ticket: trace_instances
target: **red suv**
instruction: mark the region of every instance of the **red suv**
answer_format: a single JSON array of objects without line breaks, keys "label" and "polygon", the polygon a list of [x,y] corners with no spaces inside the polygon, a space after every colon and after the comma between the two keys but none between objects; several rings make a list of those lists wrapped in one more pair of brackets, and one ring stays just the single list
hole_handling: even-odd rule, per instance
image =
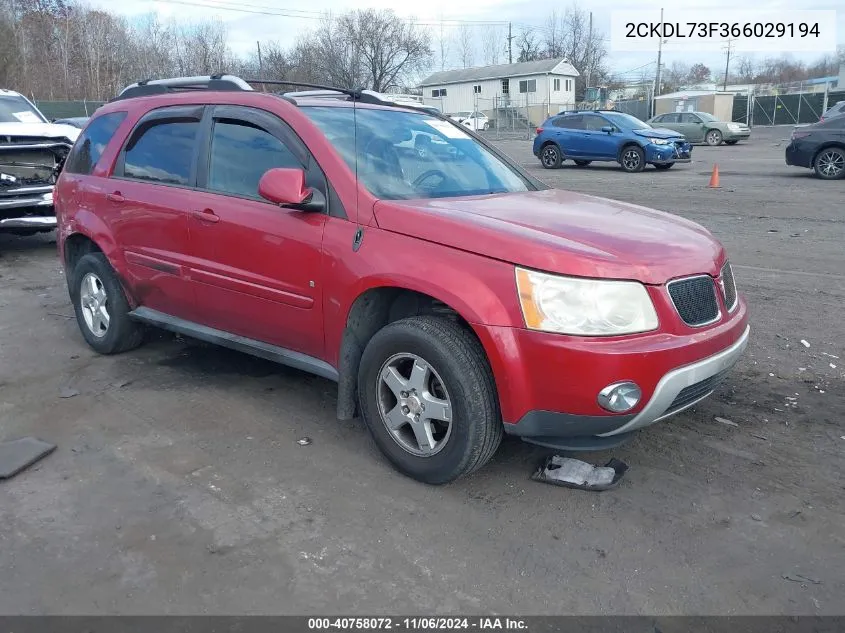
[{"label": "red suv", "polygon": [[541,446],[564,450],[601,450],[619,445],[635,431],[685,409],[708,395],[743,353],[749,334],[747,311],[720,243],[698,224],[649,208],[548,188],[470,130],[427,112],[382,103],[367,92],[267,94],[233,76],[137,83],[96,112],[70,153],[55,190],[60,252],[79,326],[89,346],[106,355],[141,345],[144,325],[156,326],[267,358],[337,381],[339,419],[362,416],[380,449],[401,472],[427,483],[445,483],[479,468],[492,457],[505,432]]}]

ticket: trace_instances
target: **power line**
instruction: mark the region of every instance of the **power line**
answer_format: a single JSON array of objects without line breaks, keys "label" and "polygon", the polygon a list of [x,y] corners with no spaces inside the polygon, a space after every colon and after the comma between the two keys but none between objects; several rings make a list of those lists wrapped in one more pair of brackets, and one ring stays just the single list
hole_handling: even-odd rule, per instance
[{"label": "power line", "polygon": [[[272,7],[267,5],[261,5],[229,2],[216,0],[205,0],[204,2],[188,0],[152,0],[166,4],[172,4],[189,6],[248,14],[267,15],[300,19],[321,20],[330,15],[331,11],[304,10]],[[502,21],[493,21],[450,19],[434,22],[422,22],[410,18],[405,20],[421,26],[457,25],[480,26],[504,26],[509,23]]]}]

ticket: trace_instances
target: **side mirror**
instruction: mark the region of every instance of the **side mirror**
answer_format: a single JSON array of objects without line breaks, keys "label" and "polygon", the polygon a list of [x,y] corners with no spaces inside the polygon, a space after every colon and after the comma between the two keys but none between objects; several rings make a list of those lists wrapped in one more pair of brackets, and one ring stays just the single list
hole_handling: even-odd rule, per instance
[{"label": "side mirror", "polygon": [[314,195],[314,191],[305,186],[305,173],[302,169],[284,168],[269,169],[261,178],[258,187],[258,192],[261,197],[276,204],[306,210],[312,210],[310,203]]},{"label": "side mirror", "polygon": [[608,134],[612,134],[614,131],[614,127],[610,126],[605,126],[601,128],[601,131],[604,132]]}]

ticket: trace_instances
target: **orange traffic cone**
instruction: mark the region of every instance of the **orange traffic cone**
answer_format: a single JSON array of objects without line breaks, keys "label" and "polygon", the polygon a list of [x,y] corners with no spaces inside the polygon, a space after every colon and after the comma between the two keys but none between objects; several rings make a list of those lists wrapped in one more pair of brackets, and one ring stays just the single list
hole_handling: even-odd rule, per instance
[{"label": "orange traffic cone", "polygon": [[720,188],[719,179],[719,173],[718,164],[714,164],[711,176],[708,187],[711,188]]}]

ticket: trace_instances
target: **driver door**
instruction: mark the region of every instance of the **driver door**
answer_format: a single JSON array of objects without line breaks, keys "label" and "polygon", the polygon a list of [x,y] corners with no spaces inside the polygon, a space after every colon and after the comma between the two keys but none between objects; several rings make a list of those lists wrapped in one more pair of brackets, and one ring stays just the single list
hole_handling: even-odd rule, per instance
[{"label": "driver door", "polygon": [[317,357],[322,356],[324,349],[321,270],[321,245],[327,214],[282,208],[258,196],[258,181],[267,170],[277,167],[298,168],[306,171],[306,185],[322,192],[328,198],[328,182],[302,142],[281,119],[263,111],[245,107],[225,105],[209,108],[204,121],[204,138],[200,155],[208,159],[198,169],[198,187],[189,212],[189,228],[192,259],[190,273],[196,289],[197,311],[202,324],[224,331]]},{"label": "driver door", "polygon": [[679,114],[680,120],[679,130],[686,138],[690,142],[700,142],[704,140],[706,126],[704,124],[701,118],[693,113],[685,112]]}]

